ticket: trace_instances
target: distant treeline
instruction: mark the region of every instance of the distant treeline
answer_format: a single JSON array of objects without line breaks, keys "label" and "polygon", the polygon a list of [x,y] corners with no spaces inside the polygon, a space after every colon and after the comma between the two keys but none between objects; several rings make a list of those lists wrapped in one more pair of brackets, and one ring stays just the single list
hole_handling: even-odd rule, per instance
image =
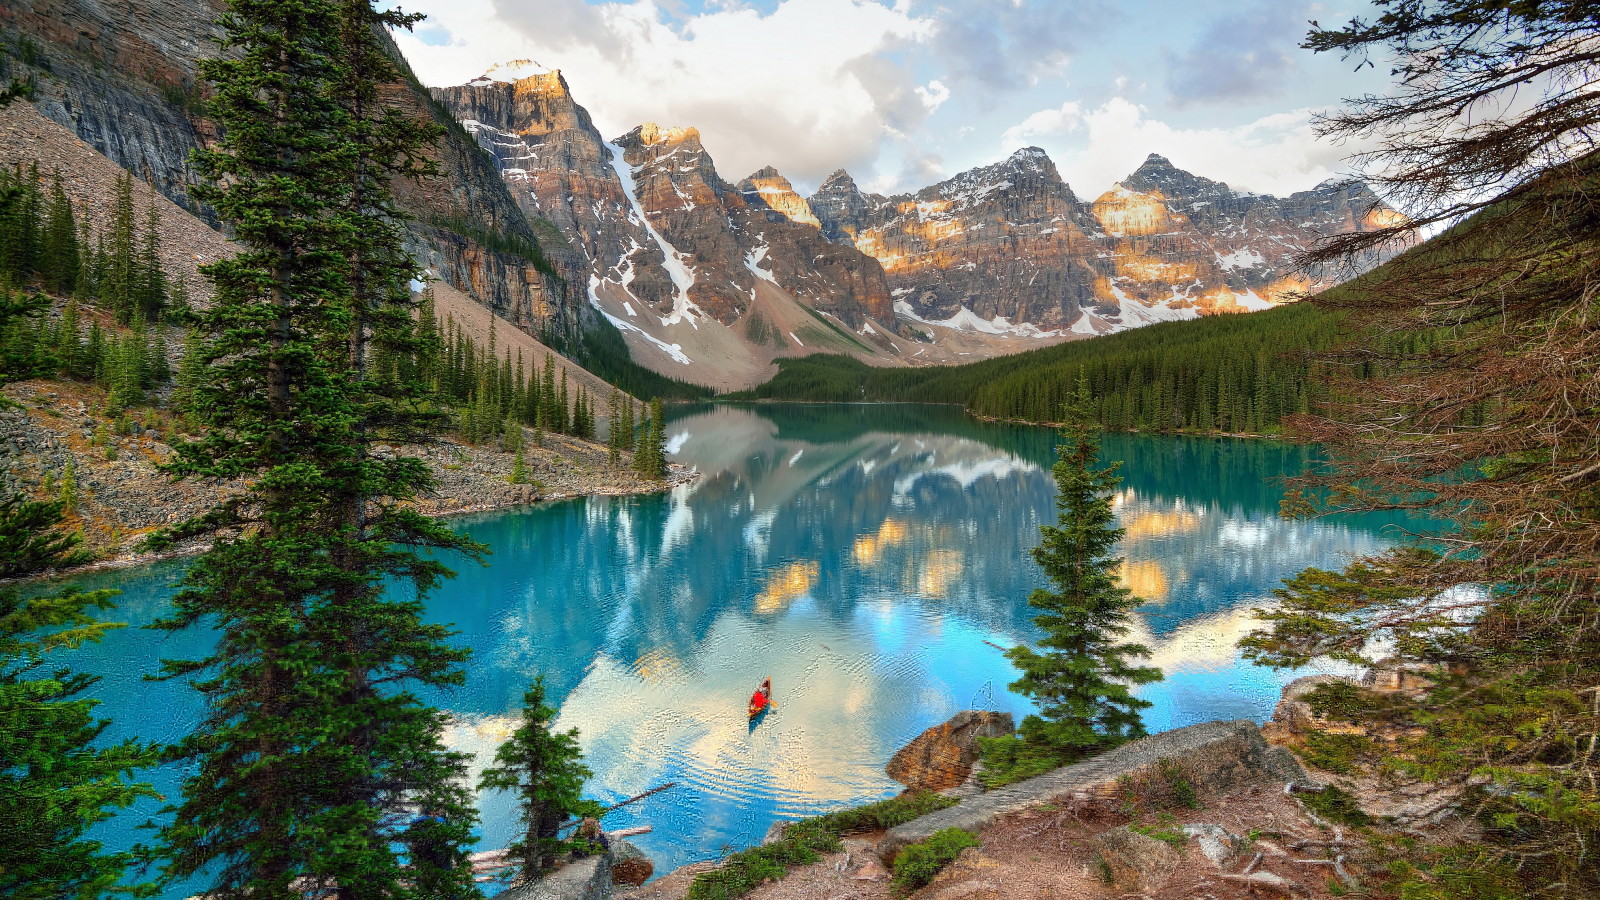
[{"label": "distant treeline", "polygon": [[1309,304],[1293,304],[1254,314],[1207,317],[1196,321],[1163,323],[1091,340],[1077,341],[965,365],[921,368],[877,368],[843,356],[822,355],[780,360],[778,376],[737,398],[825,402],[904,401],[961,404],[973,415],[1033,422],[1057,422],[1063,402],[1075,387],[1081,371],[1089,381],[1094,416],[1106,427],[1121,430],[1221,432],[1264,434],[1277,433],[1282,416],[1310,410],[1319,400],[1321,381],[1308,353],[1331,346],[1339,329],[1336,317]]}]

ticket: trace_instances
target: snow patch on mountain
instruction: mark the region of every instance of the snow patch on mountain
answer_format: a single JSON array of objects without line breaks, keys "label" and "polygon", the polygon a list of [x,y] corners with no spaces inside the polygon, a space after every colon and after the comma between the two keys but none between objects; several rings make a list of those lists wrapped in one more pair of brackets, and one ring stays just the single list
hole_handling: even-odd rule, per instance
[{"label": "snow patch on mountain", "polygon": [[1096,336],[1102,333],[1100,329],[1095,326],[1099,324],[1105,324],[1103,320],[1097,318],[1087,311],[1083,311],[1068,330],[1072,333],[1089,336]]},{"label": "snow patch on mountain", "polygon": [[598,290],[603,282],[597,275],[591,274],[589,279],[587,294],[590,305],[595,309],[620,331],[637,333],[659,348],[675,361],[685,365],[691,364],[691,359],[684,353],[680,343],[669,344],[626,320],[616,317],[604,308],[598,295]]},{"label": "snow patch on mountain", "polygon": [[1261,265],[1266,262],[1265,256],[1253,249],[1243,248],[1224,255],[1219,252],[1215,253],[1218,264],[1222,269],[1250,269]]},{"label": "snow patch on mountain", "polygon": [[1000,336],[1034,338],[1050,338],[1062,336],[1062,331],[1045,331],[1028,322],[1011,324],[1006,317],[997,316],[989,320],[984,320],[965,306],[960,307],[957,313],[947,319],[939,320],[926,319],[918,315],[910,303],[903,300],[895,300],[894,307],[898,316],[924,324],[939,326],[961,331],[982,333]]},{"label": "snow patch on mountain", "polygon": [[470,86],[478,86],[494,83],[505,83],[510,84],[537,75],[548,74],[551,70],[530,59],[519,59],[493,65],[483,74],[465,83]]},{"label": "snow patch on mountain", "polygon": [[674,286],[674,306],[671,316],[660,317],[663,327],[687,321],[698,330],[697,318],[706,315],[689,298],[689,290],[695,282],[695,275],[686,263],[682,254],[655,229],[648,219],[636,194],[635,175],[639,170],[626,164],[623,148],[609,141],[605,145],[611,156],[610,162],[620,181],[633,213],[651,238],[663,252],[664,266]]},{"label": "snow patch on mountain", "polygon": [[744,265],[754,276],[777,286],[778,283],[772,273],[765,269],[761,268],[759,264],[765,259],[770,249],[769,245],[765,242],[764,235],[758,234],[756,238],[761,244],[745,254],[744,259]]}]

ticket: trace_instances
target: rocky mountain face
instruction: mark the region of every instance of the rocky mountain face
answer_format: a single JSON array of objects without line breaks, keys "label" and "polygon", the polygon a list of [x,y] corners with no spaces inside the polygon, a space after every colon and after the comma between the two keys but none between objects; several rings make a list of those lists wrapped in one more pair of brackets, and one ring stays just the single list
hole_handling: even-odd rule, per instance
[{"label": "rocky mountain face", "polygon": [[[836,171],[808,201],[827,238],[856,247],[879,261],[888,275],[901,318],[971,330],[1031,337],[1050,332],[1105,333],[1158,321],[1261,309],[1338,280],[1296,271],[1293,258],[1324,235],[1387,226],[1397,215],[1359,182],[1332,182],[1283,198],[1245,193],[1177,169],[1165,158],[1153,154],[1129,177],[1091,203],[1077,198],[1041,149],[1025,147],[1000,164],[971,170],[913,194],[887,197],[861,193],[847,173]],[[1373,266],[1391,252],[1363,261]]]},{"label": "rocky mountain face", "polygon": [[[197,60],[220,54],[217,20],[227,5],[221,0],[140,0],[130,3],[101,3],[94,0],[20,0],[0,6],[0,40],[6,45],[10,76],[34,78],[38,110],[71,130],[84,142],[213,225],[216,217],[188,194],[194,177],[186,161],[191,150],[214,141],[218,131],[204,113],[204,90],[198,81]],[[585,267],[580,257],[562,253],[562,241],[536,235],[491,160],[485,159],[470,137],[453,126],[431,153],[444,176],[418,183],[399,179],[394,186],[403,208],[413,216],[411,250],[439,276],[533,333],[576,338],[596,321],[580,290]],[[386,101],[413,114],[449,125],[407,70],[401,83],[388,86]]]},{"label": "rocky mountain face", "polygon": [[882,349],[867,346],[870,336],[893,330],[894,313],[883,269],[856,248],[826,240],[806,203],[775,170],[762,170],[735,187],[721,178],[696,129],[643,125],[609,142],[601,136],[559,72],[521,61],[492,69],[463,85],[433,89],[433,95],[493,158],[519,206],[537,222],[548,223],[585,262],[589,301],[623,331],[635,349],[681,365],[694,361],[693,346],[732,365],[765,368],[771,355],[807,350],[804,340],[777,325],[802,309],[828,315],[865,337],[849,348],[873,356]]},{"label": "rocky mountain face", "polygon": [[1072,324],[1071,314],[1093,303],[1100,262],[1095,256],[1101,229],[1086,207],[1073,194],[1042,149],[1028,147],[996,165],[974,169],[914,194],[888,198],[861,194],[846,174],[838,173],[825,183],[812,205],[826,232],[879,260],[890,280],[898,314],[907,319],[940,322],[958,327],[1028,336]]}]

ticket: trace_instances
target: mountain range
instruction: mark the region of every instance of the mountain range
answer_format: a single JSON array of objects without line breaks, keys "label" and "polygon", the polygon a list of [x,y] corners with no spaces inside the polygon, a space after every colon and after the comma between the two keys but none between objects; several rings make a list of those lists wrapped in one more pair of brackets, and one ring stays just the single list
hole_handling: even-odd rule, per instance
[{"label": "mountain range", "polygon": [[1284,198],[1247,193],[1179,169],[1155,153],[1109,191],[1091,201],[1077,197],[1044,151],[1032,146],[914,193],[887,197],[862,191],[847,171],[837,170],[808,198],[771,166],[732,184],[719,174],[696,129],[645,124],[609,141],[602,136],[560,72],[525,60],[499,65],[465,84],[430,91],[492,157],[528,217],[551,222],[588,266],[587,301],[627,336],[635,356],[656,369],[726,386],[747,384],[769,370],[772,358],[826,350],[889,363],[946,361],[1020,350],[1047,342],[1114,332],[1153,322],[1263,309],[1338,280],[1299,271],[1294,258],[1324,235],[1383,227],[1398,215],[1359,181],[1331,181]]},{"label": "mountain range", "polygon": [[[748,387],[771,375],[773,359],[824,351],[891,366],[967,361],[1154,322],[1265,308],[1340,279],[1296,270],[1293,258],[1324,235],[1382,226],[1398,216],[1360,182],[1331,182],[1282,198],[1246,193],[1179,169],[1153,154],[1110,191],[1090,201],[1075,195],[1044,151],[1033,147],[907,195],[866,193],[841,169],[805,198],[773,167],[732,183],[720,176],[696,129],[645,125],[606,140],[559,71],[520,60],[493,67],[464,85],[427,89],[410,76],[386,89],[389,104],[448,126],[432,153],[443,177],[394,185],[411,223],[411,249],[434,276],[492,311],[503,321],[576,358],[620,334],[633,362],[669,376],[718,388]],[[218,6],[211,0],[144,0],[122,5],[81,0],[18,0],[0,18],[9,76],[35,78],[37,110],[207,223],[216,220],[189,192],[188,152],[215,139],[195,62],[216,52]]]}]

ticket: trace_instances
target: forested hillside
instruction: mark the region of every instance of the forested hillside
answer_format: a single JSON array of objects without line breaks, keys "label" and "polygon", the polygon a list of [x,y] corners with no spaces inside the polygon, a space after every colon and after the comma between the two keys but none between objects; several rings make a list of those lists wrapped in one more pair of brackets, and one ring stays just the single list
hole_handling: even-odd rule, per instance
[{"label": "forested hillside", "polygon": [[1319,399],[1319,380],[1308,353],[1329,347],[1338,331],[1336,316],[1304,303],[1245,316],[1216,316],[1195,321],[1158,324],[1128,332],[960,366],[911,369],[874,368],[841,356],[815,356],[779,362],[780,372],[772,380],[738,397],[814,401],[907,401],[959,403],[978,416],[1041,422],[1053,422],[1082,370],[1089,380],[1093,416],[1112,429],[1254,433],[1277,433],[1282,416],[1310,410]]}]

